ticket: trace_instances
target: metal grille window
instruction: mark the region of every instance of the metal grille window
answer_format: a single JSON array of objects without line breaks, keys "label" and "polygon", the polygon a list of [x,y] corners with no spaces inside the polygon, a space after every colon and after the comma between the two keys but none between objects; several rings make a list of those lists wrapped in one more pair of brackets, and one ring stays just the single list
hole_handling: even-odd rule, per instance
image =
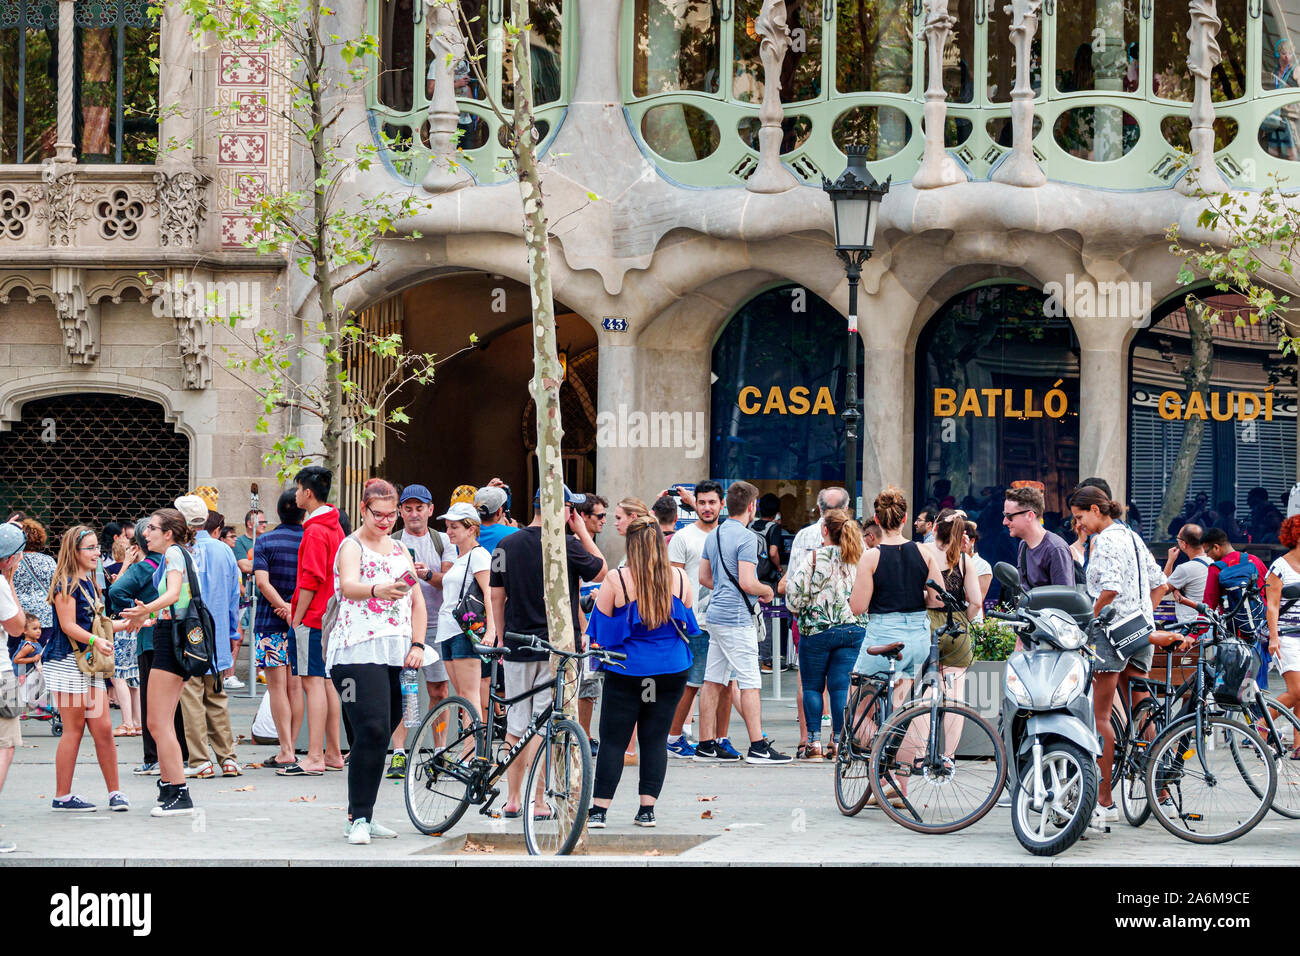
[{"label": "metal grille window", "polygon": [[166,421],[160,404],[129,396],[80,393],[30,401],[24,405],[22,419],[0,435],[0,498],[5,516],[19,510],[47,525],[52,540],[73,524],[85,523],[97,529],[109,520],[134,519],[170,504],[189,487],[189,440]]}]

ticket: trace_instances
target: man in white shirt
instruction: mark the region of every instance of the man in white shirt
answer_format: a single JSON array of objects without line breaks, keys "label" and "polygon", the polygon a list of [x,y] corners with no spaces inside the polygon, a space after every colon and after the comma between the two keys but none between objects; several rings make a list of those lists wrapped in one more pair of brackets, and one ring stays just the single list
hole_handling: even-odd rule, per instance
[{"label": "man in white shirt", "polygon": [[[0,526],[0,624],[8,635],[16,638],[24,632],[26,616],[16,598],[10,581],[20,561],[25,544],[25,533],[15,524],[6,522]],[[2,789],[17,748],[22,742],[19,718],[0,718],[0,791]],[[14,671],[7,649],[0,647],[0,687],[9,684]],[[12,852],[17,848],[14,843],[0,839],[0,853]],[[12,682],[12,693],[20,693],[16,682]]]},{"label": "man in white shirt", "polygon": [[[445,534],[429,528],[429,522],[434,510],[431,494],[424,485],[412,484],[404,487],[399,498],[399,507],[404,528],[396,538],[412,555],[427,613],[425,640],[426,646],[435,647],[439,612],[442,602],[442,582],[444,570],[449,567],[456,556],[456,549]],[[443,660],[439,660],[423,668],[431,709],[448,695],[448,676]],[[407,728],[400,720],[391,737],[392,757],[385,777],[400,780],[405,777],[406,759],[405,747]]]},{"label": "man in white shirt", "polygon": [[822,489],[818,494],[817,501],[819,516],[817,521],[802,529],[795,535],[791,547],[789,560],[787,566],[787,578],[796,572],[800,563],[815,549],[822,546],[822,532],[823,518],[827,511],[848,506],[849,498],[846,488],[831,486]]},{"label": "man in white shirt", "polygon": [[[1158,587],[1153,597],[1157,601],[1162,600],[1165,594],[1172,591],[1175,596],[1175,616],[1179,624],[1196,619],[1199,615],[1196,609],[1184,602],[1194,605],[1203,601],[1211,559],[1204,554],[1201,538],[1204,530],[1198,525],[1189,523],[1180,528],[1175,546],[1169,549],[1167,562],[1164,569],[1168,581]],[[1180,552],[1187,556],[1187,561],[1174,566]]]}]

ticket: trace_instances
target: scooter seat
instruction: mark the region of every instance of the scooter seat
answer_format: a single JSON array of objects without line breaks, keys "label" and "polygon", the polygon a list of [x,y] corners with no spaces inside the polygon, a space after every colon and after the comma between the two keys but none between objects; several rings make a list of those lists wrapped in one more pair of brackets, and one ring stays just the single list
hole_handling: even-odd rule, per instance
[{"label": "scooter seat", "polygon": [[901,652],[905,645],[904,642],[894,642],[888,644],[871,646],[867,648],[867,654],[875,656],[883,656],[895,659],[901,659]]}]

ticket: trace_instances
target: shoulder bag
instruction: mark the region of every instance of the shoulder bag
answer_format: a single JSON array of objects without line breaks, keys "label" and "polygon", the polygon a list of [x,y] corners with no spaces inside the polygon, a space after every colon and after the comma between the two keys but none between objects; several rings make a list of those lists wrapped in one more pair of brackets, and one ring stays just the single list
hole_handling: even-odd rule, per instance
[{"label": "shoulder bag", "polygon": [[473,551],[482,546],[477,545],[466,556],[466,567],[457,603],[452,612],[453,618],[460,629],[471,641],[481,643],[486,633],[486,609],[484,596],[480,586],[471,570]]},{"label": "shoulder bag", "polygon": [[173,613],[173,639],[174,658],[187,679],[206,675],[214,670],[216,657],[215,624],[212,615],[202,600],[191,557],[182,546],[181,551],[185,562],[187,577],[190,589],[190,600],[185,612],[180,617]]},{"label": "shoulder bag", "polygon": [[113,647],[114,635],[112,621],[104,613],[103,605],[97,594],[93,597],[87,594],[83,585],[79,585],[78,589],[93,609],[90,631],[94,639],[90,644],[84,647],[71,641],[77,666],[82,673],[92,677],[101,675],[111,677],[114,672],[114,658]]},{"label": "shoulder bag", "polygon": [[[1107,628],[1107,635],[1117,655],[1122,661],[1126,661],[1145,647],[1155,629],[1154,621],[1145,614],[1140,603],[1138,608],[1124,617],[1115,619]],[[1149,599],[1149,591],[1144,587],[1143,563],[1137,547],[1136,536],[1129,530],[1130,539],[1137,563],[1139,592],[1140,601]]]},{"label": "shoulder bag", "polygon": [[747,610],[752,618],[757,641],[761,642],[766,636],[762,613],[761,602],[751,602],[749,596],[741,587],[736,577],[727,566],[721,548],[720,532],[721,524],[713,531],[719,556],[719,562],[728,578],[738,592]]},{"label": "shoulder bag", "polygon": [[11,669],[0,673],[0,719],[8,719],[20,717],[24,710],[23,697],[15,670]]}]

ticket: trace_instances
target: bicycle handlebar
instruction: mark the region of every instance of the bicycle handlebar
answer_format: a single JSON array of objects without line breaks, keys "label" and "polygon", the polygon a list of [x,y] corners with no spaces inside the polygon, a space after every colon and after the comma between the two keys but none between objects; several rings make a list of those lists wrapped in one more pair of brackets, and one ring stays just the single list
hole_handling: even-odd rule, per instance
[{"label": "bicycle handlebar", "polygon": [[505,636],[518,640],[533,649],[543,650],[565,658],[582,658],[597,657],[603,660],[614,661],[624,661],[628,658],[626,654],[610,651],[600,648],[596,648],[583,652],[560,651],[549,642],[534,635],[526,635],[507,632]]}]

